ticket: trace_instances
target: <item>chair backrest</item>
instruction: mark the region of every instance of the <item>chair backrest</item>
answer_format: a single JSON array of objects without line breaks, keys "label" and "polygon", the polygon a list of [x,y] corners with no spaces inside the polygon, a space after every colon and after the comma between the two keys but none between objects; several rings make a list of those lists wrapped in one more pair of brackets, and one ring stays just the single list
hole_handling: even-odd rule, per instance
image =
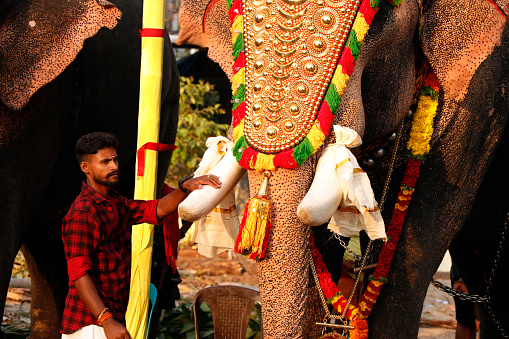
[{"label": "chair backrest", "polygon": [[260,296],[259,291],[245,287],[229,285],[222,285],[204,288],[196,294],[193,306],[196,338],[199,338],[199,314],[200,306],[204,301],[208,301],[210,306],[214,327],[214,339],[246,339],[248,321],[255,303],[260,303]]},{"label": "chair backrest", "polygon": [[157,297],[157,290],[155,286],[151,282],[150,286],[149,305],[149,315],[146,334],[146,338],[148,339],[150,328],[151,318],[156,301]]}]

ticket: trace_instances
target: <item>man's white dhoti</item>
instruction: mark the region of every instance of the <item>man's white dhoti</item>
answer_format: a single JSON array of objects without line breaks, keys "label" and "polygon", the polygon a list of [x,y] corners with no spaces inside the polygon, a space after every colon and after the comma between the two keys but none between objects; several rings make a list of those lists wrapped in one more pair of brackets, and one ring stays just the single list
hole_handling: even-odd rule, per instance
[{"label": "man's white dhoti", "polygon": [[88,325],[70,334],[62,334],[62,339],[107,339],[103,328],[99,326],[95,325]]}]

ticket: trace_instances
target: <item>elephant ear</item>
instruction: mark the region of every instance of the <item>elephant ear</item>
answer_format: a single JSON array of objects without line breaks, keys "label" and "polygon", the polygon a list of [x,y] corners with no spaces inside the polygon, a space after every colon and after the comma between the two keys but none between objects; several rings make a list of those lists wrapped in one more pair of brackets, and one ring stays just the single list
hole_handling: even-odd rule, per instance
[{"label": "elephant ear", "polygon": [[85,40],[93,36],[103,27],[114,28],[121,17],[122,13],[116,6],[106,0],[71,0],[67,1],[43,0],[17,1],[12,2],[0,28],[0,99],[10,108],[16,110],[22,109],[37,90],[54,79],[71,63],[82,48]]},{"label": "elephant ear", "polygon": [[462,101],[466,96],[471,79],[480,65],[493,51],[500,44],[507,17],[507,12],[509,0],[475,0],[461,1],[438,0],[430,1],[424,5],[422,21],[421,39],[423,50],[431,64],[444,90],[444,94],[453,100]]},{"label": "elephant ear", "polygon": [[177,45],[190,44],[206,48],[208,48],[208,54],[209,58],[218,63],[226,74],[230,77],[232,76],[233,57],[232,54],[232,41],[228,11],[226,0],[182,0],[179,12],[179,19],[180,29],[178,38],[176,42]]}]

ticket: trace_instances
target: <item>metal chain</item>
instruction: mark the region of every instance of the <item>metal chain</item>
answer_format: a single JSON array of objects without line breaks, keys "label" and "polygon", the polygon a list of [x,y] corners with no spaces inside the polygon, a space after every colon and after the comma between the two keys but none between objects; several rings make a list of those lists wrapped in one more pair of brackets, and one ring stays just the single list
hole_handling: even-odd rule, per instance
[{"label": "metal chain", "polygon": [[447,286],[440,282],[436,280],[432,279],[431,284],[441,291],[442,291],[454,297],[456,297],[462,300],[473,302],[486,303],[488,303],[488,299],[486,297],[478,295],[469,294],[456,290],[451,287]]},{"label": "metal chain", "polygon": [[[339,234],[335,233],[334,232],[334,237],[338,240],[341,246],[354,258],[356,262],[360,262],[362,261],[364,257],[353,252],[348,246],[341,238]],[[371,255],[369,255],[368,256],[371,260]]]},{"label": "metal chain", "polygon": [[[362,275],[362,270],[368,258],[371,258],[370,252],[372,243],[371,239],[369,241],[366,250],[365,256],[360,256],[354,253],[339,236],[335,234],[335,236],[339,241],[342,247],[352,255],[357,260],[361,261],[361,269],[357,275],[354,287],[348,299],[342,315],[331,314],[329,310],[325,296],[320,284],[319,278],[317,274],[313,259],[310,260],[310,264],[312,272],[320,297],[323,306],[326,314],[325,319],[338,319],[346,325],[346,320],[345,316],[352,299],[353,295]],[[382,211],[384,206],[385,201],[392,175],[399,146],[404,125],[404,119],[399,125],[390,163],[383,190],[379,205],[380,212]]]},{"label": "metal chain", "polygon": [[394,168],[400,141],[402,135],[405,119],[400,122],[397,133],[395,143],[393,149],[391,160],[384,186],[380,200],[379,205],[380,212],[384,211],[383,210],[389,186]]},{"label": "metal chain", "polygon": [[452,296],[466,301],[484,303],[487,310],[498,330],[504,338],[509,339],[509,337],[498,320],[491,306],[491,302],[490,291],[492,287],[494,278],[502,252],[509,226],[509,213],[507,213],[506,218],[495,257],[493,264],[492,264],[486,287],[484,294],[486,296],[473,295],[458,291],[439,282],[433,279],[432,278],[431,284],[440,290],[447,293]]},{"label": "metal chain", "polygon": [[507,233],[509,224],[509,213],[507,213],[506,218],[504,225],[501,235],[499,245],[496,253],[494,262],[493,262],[486,287],[485,294],[488,301],[486,305],[488,312],[496,326],[499,331],[504,338],[509,338],[509,337],[499,321],[498,320],[491,306],[491,302],[490,291],[492,287],[494,278],[498,265],[506,238]]},{"label": "metal chain", "polygon": [[[359,273],[357,274],[354,286],[346,304],[342,313],[342,317],[345,317],[346,313],[355,293],[357,287],[359,282],[362,275],[363,269],[365,265],[367,257],[367,255],[366,255],[363,260],[361,264]],[[369,253],[371,248],[372,242],[372,240],[370,239],[367,246],[366,251],[366,253]]]}]

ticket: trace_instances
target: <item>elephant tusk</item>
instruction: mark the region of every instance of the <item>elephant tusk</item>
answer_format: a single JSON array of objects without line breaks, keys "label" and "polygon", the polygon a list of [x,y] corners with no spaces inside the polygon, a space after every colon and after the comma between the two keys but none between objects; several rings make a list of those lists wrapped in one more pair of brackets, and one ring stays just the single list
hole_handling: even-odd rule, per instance
[{"label": "elephant tusk", "polygon": [[228,194],[242,178],[246,170],[238,164],[230,149],[228,149],[225,154],[217,164],[213,167],[209,173],[218,176],[222,183],[221,188],[217,189],[208,186],[204,186],[200,189],[191,192],[185,200],[180,204],[178,209],[180,217],[184,220],[191,221],[195,221],[204,217],[209,213],[225,199]]},{"label": "elephant tusk", "polygon": [[315,226],[321,225],[327,222],[340,205],[343,193],[339,178],[336,174],[335,168],[336,164],[341,163],[337,159],[337,144],[331,144],[326,147],[318,162],[314,178],[311,187],[297,208],[297,217],[305,224]]}]

